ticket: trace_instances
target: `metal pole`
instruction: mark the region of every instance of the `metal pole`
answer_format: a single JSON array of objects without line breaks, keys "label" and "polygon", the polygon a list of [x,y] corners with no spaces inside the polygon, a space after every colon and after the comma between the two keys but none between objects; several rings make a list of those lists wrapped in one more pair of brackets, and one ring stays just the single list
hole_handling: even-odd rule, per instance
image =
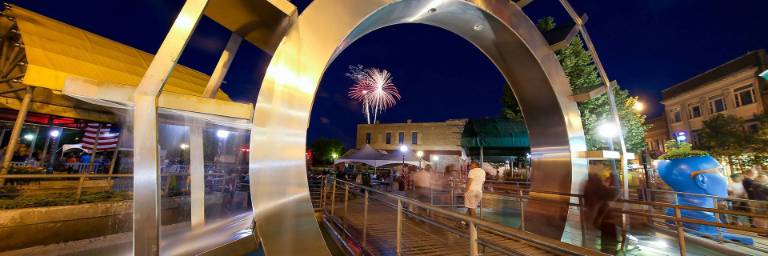
[{"label": "metal pole", "polygon": [[677,232],[679,245],[680,255],[682,256],[686,256],[687,254],[686,246],[685,241],[685,237],[684,228],[682,222],[680,221],[681,217],[681,211],[678,205],[676,204],[674,205],[675,217],[676,217],[675,224],[677,228]]},{"label": "metal pole", "polygon": [[403,208],[402,201],[398,198],[397,205],[397,214],[396,235],[396,255],[401,255],[401,250],[402,232],[402,228]]},{"label": "metal pole", "polygon": [[30,147],[28,154],[27,159],[31,159],[36,147],[36,143],[39,131],[39,126],[34,126],[34,135],[31,142]]},{"label": "metal pole", "polygon": [[[63,134],[64,130],[60,128],[59,136],[51,139],[53,143],[49,158],[49,163],[47,168],[48,172],[52,173],[53,171],[54,166],[56,162],[56,151],[57,151],[60,140],[59,138],[64,135]],[[57,129],[59,128],[54,128]]]},{"label": "metal pole", "polygon": [[586,225],[585,223],[586,221],[584,217],[585,213],[583,210],[584,202],[583,197],[579,196],[578,198],[579,204],[579,215],[580,219],[581,237],[582,241],[581,242],[581,246],[585,248],[586,242]]},{"label": "metal pole", "polygon": [[191,225],[194,230],[202,227],[205,225],[205,176],[204,147],[205,147],[203,139],[204,134],[203,129],[203,122],[198,122],[194,122],[190,128],[190,134],[189,138],[190,142],[189,148],[190,152],[189,169],[190,174],[189,178],[190,182]]},{"label": "metal pole", "polygon": [[[33,95],[33,87],[27,87],[19,110],[10,137],[8,145],[5,150],[2,165],[2,169],[0,169],[0,174],[4,175],[8,173],[13,154],[18,143],[22,128],[26,118],[29,108],[31,104],[31,100]],[[4,184],[4,179],[0,179],[0,185]]]},{"label": "metal pole", "polygon": [[[50,135],[50,132],[48,132],[47,137],[45,141],[42,154],[40,156],[40,160],[41,164],[45,163],[46,162],[45,160],[48,153],[48,149],[50,145],[50,141],[53,139]],[[54,127],[50,127],[48,128],[52,128]]]},{"label": "metal pole", "polygon": [[133,154],[134,172],[133,237],[133,255],[159,255],[160,217],[160,195],[159,186],[160,174],[158,158],[158,141],[157,98],[187,43],[203,12],[208,0],[187,0],[176,19],[134,93],[133,129],[134,150]]},{"label": "metal pole", "polygon": [[332,193],[331,204],[331,215],[334,215],[335,211],[335,207],[336,189],[336,179],[333,180],[331,195]]},{"label": "metal pole", "polygon": [[241,43],[243,38],[239,35],[232,32],[224,50],[221,55],[219,60],[209,80],[203,93],[202,97],[209,98],[215,98],[216,95],[225,76],[228,71],[229,67],[235,56]]},{"label": "metal pole", "polygon": [[364,250],[366,246],[367,236],[367,232],[368,212],[369,190],[365,189],[364,196],[364,206],[363,227],[363,234],[361,246],[361,255]]},{"label": "metal pole", "polygon": [[470,254],[469,252],[470,256],[475,256],[479,255],[478,252],[478,237],[476,224],[472,221],[470,221],[469,224]]},{"label": "metal pole", "polygon": [[345,188],[344,205],[344,213],[345,219],[348,215],[348,209],[349,191],[349,184],[347,183],[345,183]]},{"label": "metal pole", "polygon": [[[724,240],[723,236],[723,232],[722,227],[716,227],[718,235],[718,239],[721,244]],[[717,210],[719,207],[718,202],[718,198],[716,197],[712,197],[713,203],[713,209]],[[717,223],[721,223],[720,214],[716,212],[713,212],[715,219]]]},{"label": "metal pole", "polygon": [[525,209],[524,211],[525,206],[523,198],[523,193],[522,189],[518,189],[518,193],[520,202],[520,210],[521,222],[520,227],[521,225],[521,230],[525,231]]}]

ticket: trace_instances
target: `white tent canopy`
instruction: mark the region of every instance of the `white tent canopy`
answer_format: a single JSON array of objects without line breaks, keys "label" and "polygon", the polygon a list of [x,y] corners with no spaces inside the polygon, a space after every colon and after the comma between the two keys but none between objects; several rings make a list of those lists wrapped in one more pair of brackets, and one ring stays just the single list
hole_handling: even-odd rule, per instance
[{"label": "white tent canopy", "polygon": [[[373,149],[370,145],[365,145],[362,149],[358,150],[352,149],[337,159],[333,164],[344,163],[363,163],[374,167],[378,167],[391,164],[403,164],[403,153],[398,151],[390,154]],[[411,151],[405,153],[405,164],[414,165],[418,166],[421,160]]]}]

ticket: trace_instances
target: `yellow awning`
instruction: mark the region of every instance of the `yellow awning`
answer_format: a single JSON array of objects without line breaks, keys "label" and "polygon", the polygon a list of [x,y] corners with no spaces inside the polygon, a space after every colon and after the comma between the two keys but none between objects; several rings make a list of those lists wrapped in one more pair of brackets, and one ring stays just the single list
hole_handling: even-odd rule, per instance
[{"label": "yellow awning", "polygon": [[[152,60],[153,55],[106,38],[41,15],[14,5],[10,9],[7,14],[16,18],[24,48],[28,65],[23,80],[24,84],[61,91],[68,77],[80,77],[99,81],[104,83],[137,86]],[[162,90],[187,95],[201,96],[210,76],[178,64]],[[223,100],[230,100],[228,96],[220,90],[215,98]]]}]

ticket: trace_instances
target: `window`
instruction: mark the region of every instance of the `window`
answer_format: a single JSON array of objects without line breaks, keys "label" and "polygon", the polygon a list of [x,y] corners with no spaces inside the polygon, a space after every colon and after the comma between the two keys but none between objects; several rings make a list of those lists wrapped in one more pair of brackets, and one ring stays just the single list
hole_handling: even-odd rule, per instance
[{"label": "window", "polygon": [[371,140],[372,134],[369,132],[366,133],[365,142],[367,144],[371,144]]},{"label": "window", "polygon": [[677,123],[682,121],[681,113],[679,108],[675,108],[674,110],[673,108],[671,112],[672,118],[673,123]]},{"label": "window", "polygon": [[416,132],[412,132],[412,136],[411,137],[412,141],[411,144],[418,144],[418,133]]},{"label": "window", "polygon": [[696,118],[701,117],[701,109],[699,105],[694,105],[690,107],[690,110],[689,115],[691,119],[692,119]]},{"label": "window", "polygon": [[386,144],[391,144],[392,140],[392,134],[391,132],[387,132],[386,135]]},{"label": "window", "polygon": [[710,101],[710,107],[711,113],[718,113],[722,112],[726,110],[726,104],[723,98],[721,97],[717,97],[715,98],[711,98]]},{"label": "window", "polygon": [[736,107],[738,107],[755,103],[753,87],[750,85],[734,90],[735,97]]},{"label": "window", "polygon": [[398,135],[398,140],[399,144],[404,144],[405,140],[405,133],[403,132],[399,132]]}]

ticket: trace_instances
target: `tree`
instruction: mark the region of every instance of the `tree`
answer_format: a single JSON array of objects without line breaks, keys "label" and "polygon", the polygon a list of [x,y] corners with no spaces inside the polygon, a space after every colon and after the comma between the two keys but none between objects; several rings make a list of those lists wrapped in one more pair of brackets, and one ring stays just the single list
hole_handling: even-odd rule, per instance
[{"label": "tree", "polygon": [[751,133],[747,132],[745,128],[745,121],[737,116],[718,114],[703,122],[704,127],[699,134],[699,147],[710,152],[715,156],[719,158],[727,159],[729,165],[738,166],[742,164],[740,160],[739,163],[734,162],[750,148],[752,147],[751,142],[754,137]]},{"label": "tree", "polygon": [[[584,92],[589,91],[599,86],[604,86],[600,78],[591,56],[585,48],[582,39],[576,36],[567,47],[556,52],[559,61],[570,81],[572,92]],[[628,91],[622,90],[617,86],[612,86],[625,138],[625,143],[629,152],[639,152],[645,148],[644,136],[649,126],[645,124],[645,115],[636,112],[632,109],[638,98],[630,95]],[[591,151],[606,147],[606,142],[597,132],[597,127],[606,120],[611,120],[611,113],[607,93],[595,98],[578,104],[585,132],[587,146]],[[502,100],[504,104],[503,112],[504,116],[511,117],[521,116],[512,92],[507,87]],[[543,33],[553,29],[556,25],[552,17],[546,17],[538,21],[538,27]],[[510,102],[515,104],[506,104]]]},{"label": "tree", "polygon": [[311,145],[311,149],[316,163],[327,164],[332,164],[334,160],[340,156],[344,153],[344,145],[339,139],[318,138]]}]

